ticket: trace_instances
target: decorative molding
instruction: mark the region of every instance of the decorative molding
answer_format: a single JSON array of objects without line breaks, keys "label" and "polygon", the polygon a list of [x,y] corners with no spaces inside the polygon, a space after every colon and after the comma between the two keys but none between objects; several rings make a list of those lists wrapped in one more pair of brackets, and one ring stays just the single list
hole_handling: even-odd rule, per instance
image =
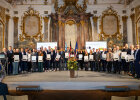
[{"label": "decorative molding", "polygon": [[[39,12],[30,7],[29,7],[28,11],[26,11],[22,17],[22,21],[21,24],[22,22],[21,28],[22,34],[20,34],[19,38],[20,36],[20,41],[29,40],[34,40],[35,39],[37,41],[42,41],[43,35],[41,32],[42,28],[42,17],[41,17]],[[31,17],[33,16],[37,18],[38,20],[38,28],[39,28],[37,33],[31,36],[29,34],[25,33],[25,19],[28,17],[32,16]]]},{"label": "decorative molding", "polygon": [[[109,8],[105,10],[102,14],[101,21],[101,31],[99,35],[101,41],[102,40],[106,40],[108,38],[117,38],[117,40],[121,40],[122,38],[122,34],[120,34],[120,22],[119,17],[116,11],[111,7],[109,7]],[[103,22],[105,17],[107,17],[108,16],[114,16],[115,17],[117,22],[117,27],[116,25],[117,29],[117,32],[113,33],[114,34],[109,34],[105,33],[103,29],[103,25],[104,23]]]},{"label": "decorative molding", "polygon": [[98,19],[97,15],[96,17],[95,15],[93,18],[94,23],[96,23]]}]

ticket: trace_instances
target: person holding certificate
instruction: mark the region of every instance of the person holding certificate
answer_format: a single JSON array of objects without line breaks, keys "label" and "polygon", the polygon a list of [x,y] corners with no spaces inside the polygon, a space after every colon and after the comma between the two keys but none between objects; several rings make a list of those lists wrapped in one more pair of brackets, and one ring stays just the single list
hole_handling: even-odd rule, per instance
[{"label": "person holding certificate", "polygon": [[41,49],[38,53],[38,70],[39,72],[43,72],[43,53]]},{"label": "person holding certificate", "polygon": [[84,59],[85,71],[88,71],[88,60],[89,62],[88,57],[88,53],[86,49],[85,52]]},{"label": "person holding certificate", "polygon": [[80,64],[78,64],[82,71],[83,69],[83,54],[82,50],[79,50],[78,55],[78,63]]},{"label": "person holding certificate", "polygon": [[[129,71],[129,66],[128,68],[129,64],[128,61],[127,63],[125,58],[123,59],[122,57],[122,63],[124,74],[127,74]],[[122,53],[125,52],[128,54],[129,48],[128,49],[128,44],[125,44],[125,46],[122,51]],[[126,54],[125,56],[127,56]]]},{"label": "person holding certificate", "polygon": [[48,67],[48,62],[46,58],[47,58],[47,52],[48,52],[46,47],[45,46],[43,53],[43,61],[44,71],[48,71],[49,70]]},{"label": "person holding certificate", "polygon": [[13,68],[13,75],[17,75],[18,73],[19,61],[20,61],[19,56],[19,49],[16,49],[15,53],[14,51],[14,55]]},{"label": "person holding certificate", "polygon": [[57,50],[57,52],[55,54],[55,67],[54,69],[56,72],[58,67],[60,72],[60,57],[59,50]]},{"label": "person holding certificate", "polygon": [[[55,55],[53,49],[51,49],[51,58],[50,65],[52,70],[53,70],[55,65],[53,64],[55,63],[53,63],[55,59]],[[54,69],[54,71],[55,71],[55,70]]]},{"label": "person holding certificate", "polygon": [[13,53],[12,46],[9,46],[9,50],[7,51],[8,63],[8,73],[9,75],[12,74],[13,68],[12,61],[13,63]]},{"label": "person holding certificate", "polygon": [[67,51],[65,51],[65,66],[67,70],[67,63],[69,56],[69,48],[67,46]]},{"label": "person holding certificate", "polygon": [[33,51],[31,55],[32,57],[32,71],[35,72],[37,71],[37,53],[36,49],[33,49]]},{"label": "person holding certificate", "polygon": [[21,48],[21,57],[22,55],[21,59],[22,57],[21,62],[21,71],[23,74],[26,70],[27,66],[27,56],[23,48]]},{"label": "person holding certificate", "polygon": [[122,68],[121,67],[121,51],[119,47],[120,46],[116,46],[116,56],[117,54],[119,58],[118,59],[117,61],[116,59],[116,72],[118,72],[120,74]]},{"label": "person holding certificate", "polygon": [[139,45],[136,45],[136,49],[134,53],[135,59],[134,63],[135,65],[136,78],[140,79],[140,52]]},{"label": "person holding certificate", "polygon": [[96,52],[94,57],[95,61],[95,67],[96,65],[95,70],[96,71],[100,71],[101,68],[100,67],[101,54],[99,51],[99,49],[96,49]]},{"label": "person holding certificate", "polygon": [[65,54],[62,48],[61,47],[60,56],[61,56],[60,59],[60,70],[64,70],[64,66],[63,66],[65,55]]},{"label": "person holding certificate", "polygon": [[129,51],[128,49],[129,59],[129,71],[128,75],[133,76],[134,76],[135,72],[133,71],[135,71],[134,66],[134,45],[131,45]]},{"label": "person holding certificate", "polygon": [[90,50],[89,58],[90,66],[90,70],[93,71],[93,70],[94,58],[93,60],[94,56],[92,52],[92,50]]},{"label": "person holding certificate", "polygon": [[31,62],[31,53],[32,53],[30,49],[27,54],[27,58],[29,58],[27,60],[28,72],[31,72],[32,65]]},{"label": "person holding certificate", "polygon": [[103,51],[101,53],[101,60],[102,68],[105,73],[106,70],[106,56],[107,52],[105,48],[103,48]]},{"label": "person holding certificate", "polygon": [[113,56],[112,49],[110,48],[109,47],[106,60],[107,62],[107,69],[108,73],[111,73],[112,66]]},{"label": "person holding certificate", "polygon": [[48,71],[52,72],[50,71],[52,71],[51,68],[50,64],[51,60],[51,47],[49,45],[48,48],[46,57],[47,63],[47,67]]}]

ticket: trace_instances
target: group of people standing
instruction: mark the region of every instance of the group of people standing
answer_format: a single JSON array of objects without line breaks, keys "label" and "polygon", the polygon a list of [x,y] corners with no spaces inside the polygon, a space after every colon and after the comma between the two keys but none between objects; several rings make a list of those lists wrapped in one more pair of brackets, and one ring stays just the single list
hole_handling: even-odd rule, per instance
[{"label": "group of people standing", "polygon": [[[7,72],[10,76],[12,74],[16,75],[20,73],[33,72],[44,72],[55,71],[60,70],[58,71],[67,70],[67,62],[70,57],[75,57],[78,63],[79,69],[77,70],[81,70],[90,71],[88,70],[95,71],[106,71],[109,73],[113,72],[114,73],[119,73],[124,72],[124,73],[132,76],[138,78],[140,78],[140,52],[139,45],[136,45],[134,48],[134,45],[131,45],[129,49],[127,44],[121,49],[121,51],[119,46],[114,45],[113,48],[108,48],[98,49],[92,48],[88,53],[87,50],[77,50],[66,48],[68,49],[64,51],[61,47],[61,50],[57,50],[57,47],[55,47],[55,49],[50,48],[52,47],[45,48],[41,47],[40,50],[26,48],[26,49],[21,48],[19,49],[12,49],[12,47],[10,45],[8,50],[5,48],[3,48],[3,52],[0,54],[4,54],[5,56],[8,60],[8,67],[5,67]],[[3,59],[2,64],[5,64],[6,61],[5,62]]]}]

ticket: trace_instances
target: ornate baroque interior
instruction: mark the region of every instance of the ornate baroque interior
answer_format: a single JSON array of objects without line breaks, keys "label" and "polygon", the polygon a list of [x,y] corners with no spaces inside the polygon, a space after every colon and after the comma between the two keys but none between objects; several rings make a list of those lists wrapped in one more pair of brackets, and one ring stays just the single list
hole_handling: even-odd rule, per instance
[{"label": "ornate baroque interior", "polygon": [[13,46],[14,48],[21,47],[30,47],[35,48],[37,42],[57,42],[59,48],[65,48],[65,42],[69,46],[70,40],[73,48],[74,48],[77,40],[79,50],[80,49],[85,49],[85,41],[107,41],[110,48],[114,43],[121,46],[126,43],[131,44],[140,44],[140,1],[138,0],[0,0],[0,52],[3,47]]}]

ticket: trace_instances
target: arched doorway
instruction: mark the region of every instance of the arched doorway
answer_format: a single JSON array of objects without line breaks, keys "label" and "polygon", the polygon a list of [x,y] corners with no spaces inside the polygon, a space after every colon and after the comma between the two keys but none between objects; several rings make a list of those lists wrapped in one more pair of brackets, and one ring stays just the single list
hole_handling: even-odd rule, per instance
[{"label": "arched doorway", "polygon": [[71,40],[71,44],[72,48],[75,48],[75,46],[77,39],[77,26],[75,22],[76,21],[71,20],[67,20],[69,21],[66,21],[65,26],[65,41],[67,45],[67,47],[70,47],[70,42]]}]

